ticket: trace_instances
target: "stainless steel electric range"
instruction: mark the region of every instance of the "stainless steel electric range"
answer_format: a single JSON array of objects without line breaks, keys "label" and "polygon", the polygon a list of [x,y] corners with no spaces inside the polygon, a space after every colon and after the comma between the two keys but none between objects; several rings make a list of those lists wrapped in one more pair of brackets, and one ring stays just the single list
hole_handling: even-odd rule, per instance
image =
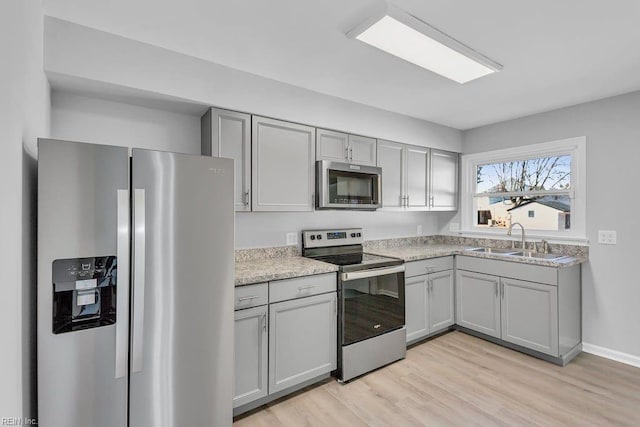
[{"label": "stainless steel electric range", "polygon": [[338,363],[337,378],[343,383],[370,371],[405,357],[406,352],[405,305],[404,260],[363,253],[363,229],[355,228],[348,229],[308,230],[302,232],[304,256],[339,266],[338,283]]}]

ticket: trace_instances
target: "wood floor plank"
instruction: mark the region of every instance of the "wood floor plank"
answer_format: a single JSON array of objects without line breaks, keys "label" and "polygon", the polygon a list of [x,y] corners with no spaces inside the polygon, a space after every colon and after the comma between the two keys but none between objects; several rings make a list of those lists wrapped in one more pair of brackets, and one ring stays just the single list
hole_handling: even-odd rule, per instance
[{"label": "wood floor plank", "polygon": [[346,384],[328,381],[285,399],[275,402],[236,420],[234,426],[286,427],[291,426],[428,426],[470,425],[487,426],[548,426],[552,425],[601,426],[640,426],[640,369],[588,354],[581,354],[565,367],[560,367],[460,332],[451,332],[410,348],[405,359],[371,373]]}]

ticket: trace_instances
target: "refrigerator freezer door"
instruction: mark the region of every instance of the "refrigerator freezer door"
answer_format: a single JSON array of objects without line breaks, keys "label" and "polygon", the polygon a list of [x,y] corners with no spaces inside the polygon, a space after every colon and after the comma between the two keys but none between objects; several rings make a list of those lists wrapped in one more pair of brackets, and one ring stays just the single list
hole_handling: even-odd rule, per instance
[{"label": "refrigerator freezer door", "polygon": [[[126,357],[124,367],[116,358],[116,327],[127,333],[127,308],[116,306],[115,321],[113,325],[113,312],[108,313],[108,322],[95,321],[95,316],[84,316],[92,319],[72,322],[71,312],[60,313],[63,306],[79,313],[86,309],[83,304],[96,297],[97,287],[87,298],[85,286],[96,286],[97,281],[91,277],[107,275],[101,260],[116,258],[117,273],[110,269],[108,276],[115,277],[116,297],[121,301],[128,291],[127,280],[127,253],[119,253],[118,239],[128,240],[128,220],[119,221],[118,199],[127,203],[129,180],[128,176],[129,160],[127,148],[49,140],[39,140],[38,179],[38,410],[39,425],[51,427],[104,427],[127,426],[127,390]],[[53,316],[69,320],[65,333],[53,334]],[[56,273],[56,285],[59,289],[54,288],[53,260],[67,260],[67,268]],[[53,294],[55,290],[63,299],[69,296],[68,305],[54,305]],[[119,348],[122,354],[128,352],[126,339]],[[129,217],[124,205],[124,213],[119,216]],[[112,296],[109,291],[103,294],[108,297]],[[76,263],[70,259],[83,259]]]},{"label": "refrigerator freezer door", "polygon": [[[133,214],[136,229],[133,234],[132,330],[130,388],[130,427],[230,426],[232,421],[233,373],[234,210],[233,183],[233,160],[134,149],[132,156],[132,185],[134,193]],[[140,289],[140,268],[144,268],[144,290]],[[139,258],[140,244],[144,245],[144,266]],[[143,205],[144,219],[139,213]]]}]

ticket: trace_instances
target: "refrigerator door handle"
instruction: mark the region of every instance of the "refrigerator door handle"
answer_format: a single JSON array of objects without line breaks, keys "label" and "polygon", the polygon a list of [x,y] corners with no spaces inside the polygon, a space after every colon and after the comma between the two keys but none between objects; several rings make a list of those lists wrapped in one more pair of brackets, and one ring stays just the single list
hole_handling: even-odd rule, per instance
[{"label": "refrigerator door handle", "polygon": [[129,324],[129,291],[130,269],[130,251],[129,246],[130,236],[130,231],[129,190],[117,189],[117,263],[118,267],[117,284],[116,311],[116,332],[115,355],[115,378],[122,378],[127,375],[128,367],[128,346]]},{"label": "refrigerator door handle", "polygon": [[142,370],[143,360],[143,335],[145,284],[145,189],[134,189],[134,233],[133,290],[133,315],[131,355],[132,353],[132,372],[138,372]]}]

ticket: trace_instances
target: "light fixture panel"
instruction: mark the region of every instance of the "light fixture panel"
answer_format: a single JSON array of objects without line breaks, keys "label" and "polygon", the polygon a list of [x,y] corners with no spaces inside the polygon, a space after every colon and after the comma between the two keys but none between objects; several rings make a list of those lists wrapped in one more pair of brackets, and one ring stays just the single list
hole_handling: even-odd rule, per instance
[{"label": "light fixture panel", "polygon": [[355,38],[376,48],[457,82],[464,83],[501,70],[502,66],[422,21],[392,5],[387,5],[384,11],[368,20],[348,33],[349,37]]}]

